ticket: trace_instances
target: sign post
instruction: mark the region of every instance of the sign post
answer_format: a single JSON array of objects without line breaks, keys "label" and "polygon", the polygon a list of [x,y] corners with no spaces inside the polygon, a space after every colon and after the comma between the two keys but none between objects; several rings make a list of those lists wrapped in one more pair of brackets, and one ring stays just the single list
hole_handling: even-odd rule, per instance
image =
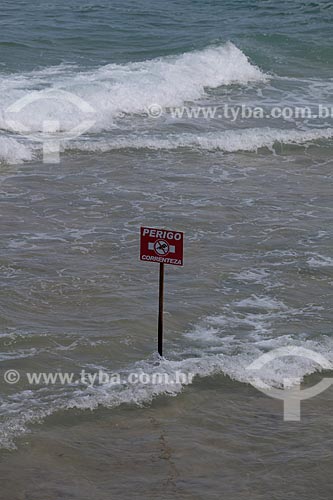
[{"label": "sign post", "polygon": [[164,264],[183,266],[183,250],[184,234],[183,232],[152,228],[148,227],[141,227],[140,238],[140,260],[147,262],[154,262],[160,264],[159,275],[159,293],[158,328],[158,354],[163,357],[163,317],[164,295]]},{"label": "sign post", "polygon": [[159,266],[160,266],[159,273],[159,302],[158,325],[158,352],[160,356],[163,356],[163,316],[164,294],[164,263],[160,263]]}]

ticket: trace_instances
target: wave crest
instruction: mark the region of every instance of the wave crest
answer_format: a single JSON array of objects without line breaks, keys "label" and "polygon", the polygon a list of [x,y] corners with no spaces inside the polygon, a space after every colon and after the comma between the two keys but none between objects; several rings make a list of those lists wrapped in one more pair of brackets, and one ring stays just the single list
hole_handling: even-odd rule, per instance
[{"label": "wave crest", "polygon": [[239,130],[230,130],[199,135],[186,133],[178,135],[172,134],[162,137],[146,136],[148,135],[120,137],[116,139],[105,140],[93,142],[88,141],[82,142],[78,141],[74,142],[69,145],[70,149],[76,149],[89,152],[105,152],[114,150],[127,149],[174,150],[182,148],[191,148],[210,151],[222,151],[230,153],[240,151],[245,151],[254,152],[262,148],[272,149],[276,143],[302,145],[312,141],[316,141],[322,139],[329,139],[333,138],[333,128],[319,129],[312,129],[304,131],[292,129],[292,130],[272,129],[268,127],[262,128],[254,128]]},{"label": "wave crest", "polygon": [[216,88],[223,85],[237,84],[245,84],[249,82],[265,81],[267,77],[256,66],[252,65],[246,55],[232,43],[229,42],[220,47],[210,47],[200,51],[191,52],[176,56],[172,56],[121,65],[117,64],[110,64],[91,71],[78,72],[77,68],[61,66],[27,74],[0,78],[0,88],[5,89],[0,99],[0,129],[11,130],[8,124],[7,109],[21,99],[33,94],[32,102],[21,109],[15,118],[31,132],[43,131],[43,121],[56,121],[70,130],[80,121],[82,110],[73,108],[73,103],[56,97],[54,101],[45,98],[45,90],[65,91],[86,102],[95,112],[96,123],[92,130],[93,132],[113,129],[113,121],[121,113],[139,114],[147,111],[154,102],[163,107],[180,105],[187,101],[192,101],[204,96],[206,88]]}]

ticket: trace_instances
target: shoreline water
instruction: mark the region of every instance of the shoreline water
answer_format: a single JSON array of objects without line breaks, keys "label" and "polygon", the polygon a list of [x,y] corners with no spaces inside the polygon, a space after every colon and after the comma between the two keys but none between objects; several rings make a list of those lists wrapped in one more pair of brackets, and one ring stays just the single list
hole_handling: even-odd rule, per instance
[{"label": "shoreline water", "polygon": [[[183,499],[224,498],[229,500],[277,498],[327,499],[333,491],[329,409],[332,398],[332,387],[302,402],[299,421],[287,421],[283,403],[261,391],[292,388],[314,391],[332,375],[333,347],[331,302],[333,277],[332,228],[332,117],[320,115],[319,110],[330,109],[332,89],[332,10],[328,2],[212,1],[167,2],[102,0],[85,5],[81,0],[27,3],[20,0],[14,5],[4,1],[0,64],[0,361],[0,474],[4,500],[43,500],[133,498]],[[156,358],[157,265],[138,260],[140,226],[174,228],[185,233],[185,267],[165,270],[165,359]],[[27,373],[83,373],[119,373],[123,378],[118,387],[87,383],[28,384]],[[194,377],[189,383],[149,382],[159,371],[170,377],[178,370]],[[260,388],[253,387],[256,374],[248,369],[261,361]],[[133,371],[148,376],[132,386],[125,377]],[[311,115],[295,113],[310,108]],[[263,113],[239,113],[245,109]]]}]

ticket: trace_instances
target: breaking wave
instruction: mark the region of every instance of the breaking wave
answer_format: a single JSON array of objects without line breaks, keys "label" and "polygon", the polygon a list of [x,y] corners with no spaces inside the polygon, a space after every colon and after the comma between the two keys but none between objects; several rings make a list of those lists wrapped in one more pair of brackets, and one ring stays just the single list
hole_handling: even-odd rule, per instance
[{"label": "breaking wave", "polygon": [[[173,359],[158,359],[154,357],[147,360],[142,360],[120,372],[125,378],[129,373],[168,374],[170,378],[154,384],[139,382],[135,384],[122,383],[97,385],[92,388],[80,385],[24,390],[7,399],[1,397],[0,447],[9,448],[15,447],[15,438],[29,431],[30,424],[38,422],[58,411],[65,411],[73,408],[94,410],[100,405],[111,409],[123,404],[139,405],[148,404],[159,395],[177,396],[188,384],[195,383],[197,379],[219,375],[227,376],[234,381],[248,384],[254,382],[254,376],[270,387],[281,387],[285,379],[294,380],[333,367],[333,340],[325,335],[318,339],[303,336],[283,335],[274,337],[274,322],[282,320],[288,321],[292,317],[302,317],[313,312],[293,309],[274,297],[253,295],[244,299],[235,301],[218,314],[204,318],[183,336],[185,343],[182,349],[170,353]],[[265,354],[281,348],[291,348],[294,354],[280,356],[267,363],[255,375],[249,368],[252,363]],[[191,376],[176,382],[175,375],[177,371]],[[320,357],[326,360],[325,368],[317,363]],[[307,352],[314,353],[311,359],[301,354]],[[295,354],[298,347],[300,354]]]},{"label": "breaking wave", "polygon": [[[43,122],[48,121],[57,121],[60,125],[60,129],[69,130],[81,120],[84,107],[63,95],[59,95],[60,92],[71,94],[89,106],[95,114],[94,132],[113,129],[113,119],[121,113],[136,114],[146,112],[150,105],[157,102],[161,107],[182,105],[185,101],[192,101],[204,96],[206,88],[216,88],[223,85],[244,84],[251,82],[264,81],[268,78],[256,66],[252,65],[246,55],[231,42],[219,47],[210,47],[200,51],[191,52],[180,55],[124,64],[111,64],[89,71],[79,72],[77,68],[60,66],[17,76],[4,76],[0,78],[0,88],[2,92],[0,99],[0,129],[13,131],[8,121],[14,117],[12,111],[14,106],[15,116],[30,132],[43,131]],[[54,99],[51,99],[50,91],[54,92]]]},{"label": "breaking wave", "polygon": [[128,149],[175,150],[181,148],[193,148],[211,151],[218,150],[228,152],[247,151],[254,152],[261,148],[265,148],[272,149],[275,144],[280,143],[301,145],[312,141],[316,141],[322,139],[331,139],[333,136],[333,128],[317,129],[313,129],[304,131],[292,129],[292,130],[272,129],[268,127],[237,130],[231,130],[202,134],[192,134],[188,133],[169,135],[161,137],[148,136],[148,135],[120,137],[116,139],[96,141],[97,142],[83,141],[72,142],[69,146],[72,149],[78,149],[82,151],[97,152],[106,152],[111,150],[124,149]]}]

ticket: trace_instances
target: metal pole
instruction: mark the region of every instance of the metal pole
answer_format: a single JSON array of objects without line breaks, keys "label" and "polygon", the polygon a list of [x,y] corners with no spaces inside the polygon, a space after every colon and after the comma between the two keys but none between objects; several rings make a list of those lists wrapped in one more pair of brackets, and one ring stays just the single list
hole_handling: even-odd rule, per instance
[{"label": "metal pole", "polygon": [[164,263],[160,263],[159,276],[159,303],[158,326],[158,352],[160,356],[163,356],[163,311],[164,289]]}]

